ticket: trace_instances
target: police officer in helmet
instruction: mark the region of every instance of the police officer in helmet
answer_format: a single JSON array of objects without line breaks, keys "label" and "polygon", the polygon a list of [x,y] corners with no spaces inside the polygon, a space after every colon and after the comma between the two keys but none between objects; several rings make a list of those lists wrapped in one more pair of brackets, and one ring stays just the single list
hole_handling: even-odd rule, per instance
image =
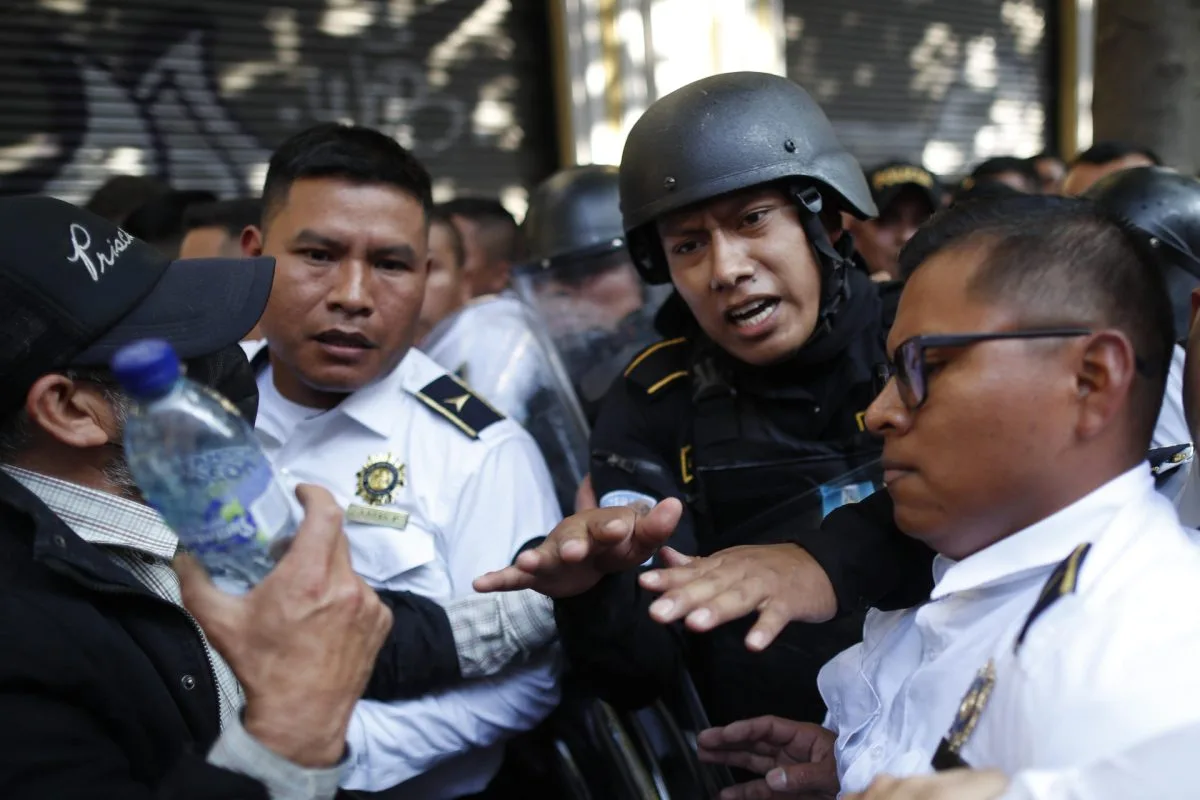
[{"label": "police officer in helmet", "polygon": [[540,184],[532,194],[522,229],[528,259],[513,269],[513,285],[518,294],[537,311],[562,360],[589,421],[593,422],[608,387],[633,356],[656,339],[652,316],[668,291],[644,285],[629,258],[619,204],[618,168],[606,165],[583,165],[560,170]]},{"label": "police officer in helmet", "polygon": [[[841,211],[865,219],[876,212],[860,166],[838,141],[824,113],[801,87],[779,76],[734,72],[698,81],[660,99],[647,110],[630,132],[619,169],[621,210],[633,263],[649,284],[672,283],[675,292],[656,317],[662,339],[631,359],[605,400],[592,435],[592,480],[602,516],[608,507],[647,508],[668,497],[683,501],[683,517],[671,528],[673,546],[701,554],[788,536],[801,513],[814,529],[824,510],[844,496],[841,477],[860,469],[857,491],[869,491],[880,446],[864,429],[860,415],[879,390],[888,315],[880,287],[855,265],[852,241],[841,229]],[[646,612],[655,595],[640,588],[633,569],[647,555],[632,547],[595,569],[554,563],[562,533],[585,514],[560,525],[545,544],[511,568],[476,582],[481,590],[531,585],[559,598],[555,611],[568,657],[614,703],[637,706],[668,690],[689,667],[712,720],[730,720],[768,711],[819,721],[824,711],[814,681],[821,664],[860,637],[860,618],[790,630],[783,645],[764,653],[749,653],[733,625],[677,643],[675,630],[657,625]]]}]

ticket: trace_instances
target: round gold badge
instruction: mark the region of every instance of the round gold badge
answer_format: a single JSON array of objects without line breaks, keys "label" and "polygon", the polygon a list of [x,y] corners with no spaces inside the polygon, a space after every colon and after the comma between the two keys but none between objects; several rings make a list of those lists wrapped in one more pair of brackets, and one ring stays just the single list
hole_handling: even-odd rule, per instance
[{"label": "round gold badge", "polygon": [[392,502],[395,490],[405,485],[405,465],[389,453],[369,456],[366,464],[356,475],[357,482],[356,495],[369,505],[384,505]]}]

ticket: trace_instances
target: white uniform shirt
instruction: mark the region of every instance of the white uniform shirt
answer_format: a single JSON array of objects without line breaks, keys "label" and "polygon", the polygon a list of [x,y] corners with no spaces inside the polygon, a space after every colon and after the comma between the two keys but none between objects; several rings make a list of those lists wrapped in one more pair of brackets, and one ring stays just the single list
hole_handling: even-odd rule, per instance
[{"label": "white uniform shirt", "polygon": [[[260,404],[256,427],[261,442],[284,480],[290,484],[308,482],[324,486],[348,512],[346,526],[354,569],[373,587],[416,592],[442,603],[471,594],[474,577],[509,564],[522,544],[548,533],[560,519],[545,464],[528,433],[507,418],[479,430],[475,439],[413,395],[446,373],[422,353],[413,348],[390,374],[327,411],[308,409],[283,399],[274,386],[270,367],[259,373]],[[380,790],[405,782],[405,797],[415,800],[456,797],[481,791],[500,767],[505,737],[532,728],[551,712],[559,699],[556,656],[550,654],[525,666],[448,691],[396,703],[359,702],[348,733],[352,764],[342,785],[349,789]],[[403,466],[404,478],[384,503],[368,504],[360,495],[359,472],[386,459]],[[384,515],[382,524],[354,521],[372,513]]]},{"label": "white uniform shirt", "polygon": [[[1024,768],[1079,765],[1174,725],[1177,717],[1200,721],[1200,693],[1177,712],[1158,715],[1191,685],[1176,681],[1200,663],[1200,617],[1190,613],[1189,594],[1200,581],[1200,554],[1179,525],[1170,502],[1158,495],[1144,463],[1048,518],[957,563],[938,556],[934,564],[935,585],[929,603],[901,612],[870,612],[864,626],[864,641],[839,655],[820,672],[819,685],[830,711],[825,725],[838,734],[836,754],[843,791],[862,791],[878,773],[902,776],[929,772],[937,745],[949,731],[964,696],[981,667],[994,657],[998,676],[995,693],[963,755],[972,766],[999,766],[1011,775]],[[1018,675],[1005,659],[1052,571],[1085,541],[1094,544],[1081,569],[1078,592],[1052,605],[1030,628],[1018,664],[1037,665]],[[1170,562],[1170,585],[1161,585],[1160,574],[1148,561]],[[1130,562],[1110,563],[1101,555],[1119,551],[1137,554]],[[1108,672],[1113,681],[1092,682],[1092,676]],[[1003,685],[1016,687],[1007,699],[999,699]],[[1140,597],[1148,588],[1156,599],[1144,602]],[[1131,725],[1124,718],[1141,716],[1141,724]],[[1174,663],[1159,670],[1155,663],[1169,660]]]}]

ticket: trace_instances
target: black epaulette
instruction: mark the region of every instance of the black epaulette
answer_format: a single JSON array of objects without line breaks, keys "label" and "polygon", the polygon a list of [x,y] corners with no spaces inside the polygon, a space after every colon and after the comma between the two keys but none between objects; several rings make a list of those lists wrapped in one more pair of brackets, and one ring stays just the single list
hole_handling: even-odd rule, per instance
[{"label": "black epaulette", "polygon": [[1078,580],[1079,570],[1091,546],[1088,542],[1080,545],[1065,559],[1059,564],[1047,580],[1038,598],[1026,619],[1014,643],[1014,653],[1019,649],[1032,625],[1043,613],[1061,598],[1076,591]]},{"label": "black epaulette", "polygon": [[450,422],[473,439],[478,439],[481,431],[505,418],[502,414],[455,377],[447,373],[412,394],[431,409]]},{"label": "black epaulette", "polygon": [[647,347],[634,357],[624,371],[624,377],[635,386],[652,396],[659,393],[668,386],[678,385],[678,381],[689,376],[687,338],[678,337],[661,341]]},{"label": "black epaulette", "polygon": [[1194,447],[1190,444],[1181,444],[1152,449],[1148,452],[1147,456],[1156,484],[1160,486],[1175,474],[1180,468],[1190,464],[1194,457]]}]

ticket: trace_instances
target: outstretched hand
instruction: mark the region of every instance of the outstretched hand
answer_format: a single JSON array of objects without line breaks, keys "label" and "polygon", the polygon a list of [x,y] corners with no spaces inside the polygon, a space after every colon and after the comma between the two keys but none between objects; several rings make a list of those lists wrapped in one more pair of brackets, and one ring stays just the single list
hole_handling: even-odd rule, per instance
[{"label": "outstretched hand", "polygon": [[834,751],[836,737],[833,732],[818,725],[770,716],[764,716],[702,731],[698,736],[699,756],[702,761],[736,767],[763,775],[763,779],[752,781],[727,788],[720,793],[720,800],[773,800],[777,798],[805,797],[813,800],[836,797],[839,787]]},{"label": "outstretched hand", "polygon": [[791,621],[823,622],[832,618],[837,610],[837,599],[828,576],[807,551],[794,544],[734,546],[707,557],[689,557],[665,547],[660,556],[669,568],[644,572],[639,579],[644,588],[665,593],[650,606],[651,617],[664,624],[683,619],[690,630],[703,632],[757,611],[759,617],[745,639],[748,648],[757,651],[766,648]]},{"label": "outstretched hand", "polygon": [[581,594],[596,585],[604,575],[632,569],[648,560],[673,534],[683,512],[679,499],[667,498],[645,513],[631,507],[615,507],[582,511],[562,521],[541,544],[520,554],[513,565],[481,576],[474,581],[474,588],[480,592],[510,591],[529,588],[551,597],[560,598]]}]

